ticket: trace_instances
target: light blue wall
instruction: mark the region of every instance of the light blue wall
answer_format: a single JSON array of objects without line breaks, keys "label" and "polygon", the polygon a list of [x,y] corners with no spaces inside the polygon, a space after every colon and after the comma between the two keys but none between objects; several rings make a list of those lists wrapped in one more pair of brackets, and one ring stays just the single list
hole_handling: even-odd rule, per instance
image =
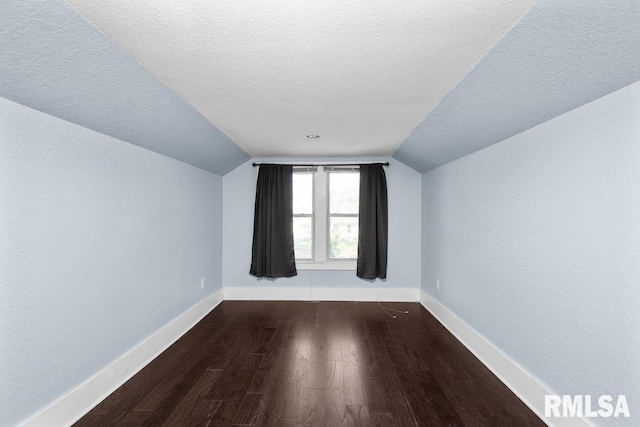
[{"label": "light blue wall", "polygon": [[[82,382],[206,296],[221,286],[222,217],[222,177],[0,98],[0,385],[0,426],[14,425],[32,415]],[[207,288],[200,290],[200,277],[206,277]]]},{"label": "light blue wall", "polygon": [[[270,286],[285,287],[289,286],[344,287],[372,287],[377,286],[391,288],[418,288],[420,284],[420,230],[421,224],[420,201],[421,175],[399,162],[392,159],[351,159],[340,158],[320,159],[288,159],[255,159],[240,166],[223,177],[224,199],[224,227],[223,280],[224,286]],[[300,162],[304,163],[389,161],[391,166],[386,169],[389,203],[389,237],[388,272],[386,281],[373,282],[357,278],[354,271],[317,271],[299,270],[297,277],[277,279],[273,281],[259,280],[248,274],[251,261],[251,254],[255,193],[257,174],[256,169],[251,164],[255,162]]]},{"label": "light blue wall", "polygon": [[[488,148],[423,174],[422,288],[454,312],[500,349],[559,394],[626,395],[634,418],[625,425],[638,425],[640,408],[640,83],[636,83]],[[436,277],[442,282],[440,292],[435,288]],[[599,420],[602,425],[616,424]]]}]

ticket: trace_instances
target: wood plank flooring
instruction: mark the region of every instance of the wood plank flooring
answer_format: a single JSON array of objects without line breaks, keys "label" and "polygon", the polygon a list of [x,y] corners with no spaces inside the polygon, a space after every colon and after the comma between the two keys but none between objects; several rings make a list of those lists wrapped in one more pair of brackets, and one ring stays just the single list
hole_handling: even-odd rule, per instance
[{"label": "wood plank flooring", "polygon": [[345,425],[386,426],[545,426],[532,412],[434,318],[419,303],[386,303],[389,307],[410,312],[394,319],[382,312],[376,303],[336,302],[272,302],[224,301],[189,332],[79,421],[75,426],[216,426],[220,425],[299,426],[340,426]]}]

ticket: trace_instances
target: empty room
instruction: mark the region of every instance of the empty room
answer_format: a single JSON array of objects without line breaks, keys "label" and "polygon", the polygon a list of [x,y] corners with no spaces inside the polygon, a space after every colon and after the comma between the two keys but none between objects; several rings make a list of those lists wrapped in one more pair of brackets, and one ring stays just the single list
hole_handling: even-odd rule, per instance
[{"label": "empty room", "polygon": [[640,0],[569,0],[245,1],[165,0],[4,0],[0,2],[0,427],[122,426],[640,426]]}]

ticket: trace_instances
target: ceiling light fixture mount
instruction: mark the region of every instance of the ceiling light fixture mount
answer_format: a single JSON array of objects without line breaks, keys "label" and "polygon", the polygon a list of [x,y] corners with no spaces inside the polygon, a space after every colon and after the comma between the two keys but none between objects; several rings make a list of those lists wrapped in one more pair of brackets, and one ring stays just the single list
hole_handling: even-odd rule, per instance
[{"label": "ceiling light fixture mount", "polygon": [[319,139],[320,137],[320,135],[316,134],[307,134],[305,137],[308,139]]}]

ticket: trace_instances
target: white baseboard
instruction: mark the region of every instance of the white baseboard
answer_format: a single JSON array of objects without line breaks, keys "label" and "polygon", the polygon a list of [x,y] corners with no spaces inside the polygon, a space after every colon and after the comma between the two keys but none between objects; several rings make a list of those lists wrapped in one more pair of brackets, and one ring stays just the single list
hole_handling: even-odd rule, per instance
[{"label": "white baseboard", "polygon": [[263,300],[280,301],[284,300],[311,301],[359,301],[414,302],[420,301],[420,288],[378,288],[374,287],[358,288],[306,287],[273,287],[269,286],[257,287],[242,287],[224,286],[224,300]]},{"label": "white baseboard", "polygon": [[422,289],[420,295],[420,301],[423,306],[490,370],[521,400],[549,426],[558,427],[588,427],[591,425],[583,418],[549,418],[544,416],[545,395],[556,394],[550,390],[540,381],[525,370],[477,332],[455,314]]},{"label": "white baseboard", "polygon": [[77,421],[99,403],[154,359],[187,332],[222,301],[223,291],[221,289],[208,296],[173,320],[168,324],[70,392],[22,424],[26,427],[70,426]]}]

